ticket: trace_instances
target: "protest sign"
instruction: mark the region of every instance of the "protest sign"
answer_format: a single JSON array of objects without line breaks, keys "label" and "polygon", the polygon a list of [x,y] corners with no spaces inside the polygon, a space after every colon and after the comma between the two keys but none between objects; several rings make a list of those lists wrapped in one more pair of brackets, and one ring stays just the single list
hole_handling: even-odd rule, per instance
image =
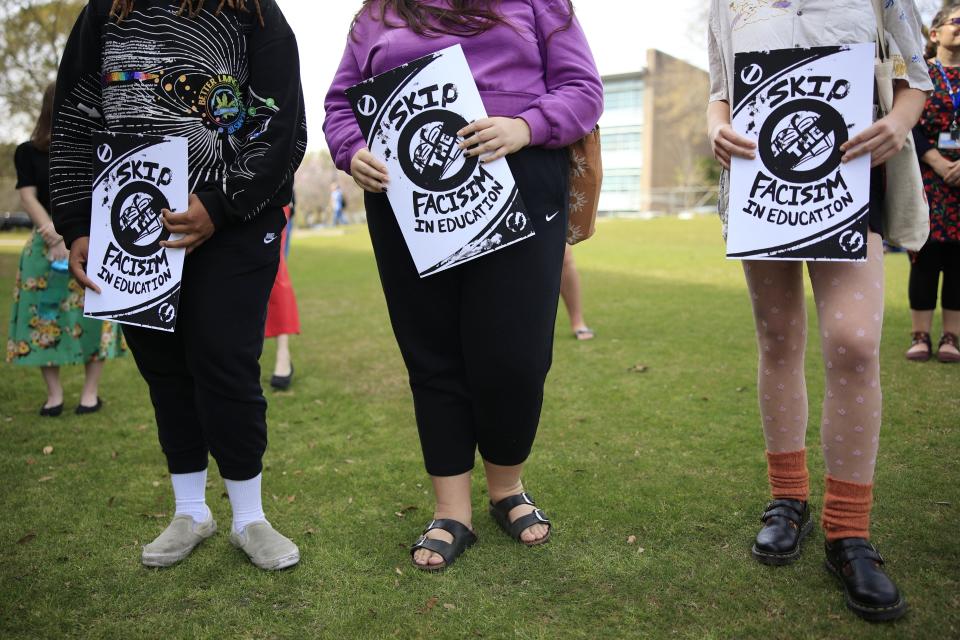
[{"label": "protest sign", "polygon": [[503,159],[486,165],[462,152],[457,132],[475,120],[488,117],[460,44],[408,63],[346,90],[371,153],[387,165],[390,182],[387,194],[419,274],[423,277],[443,271],[534,235],[534,231],[507,162]]},{"label": "protest sign", "polygon": [[740,53],[735,56],[735,105],[732,115],[733,129],[757,143],[756,159],[733,158],[731,169],[727,258],[805,260],[861,261],[866,259],[870,189],[870,154],[843,164],[840,146],[872,124],[873,114],[875,44],[853,45]]},{"label": "protest sign", "polygon": [[93,135],[94,161],[93,203],[87,274],[100,289],[100,294],[90,290],[86,292],[84,315],[91,317],[168,331],[175,329],[185,250],[160,247],[161,241],[178,239],[163,227],[161,209],[186,212],[188,199],[188,175],[187,142],[185,138],[107,133]]}]

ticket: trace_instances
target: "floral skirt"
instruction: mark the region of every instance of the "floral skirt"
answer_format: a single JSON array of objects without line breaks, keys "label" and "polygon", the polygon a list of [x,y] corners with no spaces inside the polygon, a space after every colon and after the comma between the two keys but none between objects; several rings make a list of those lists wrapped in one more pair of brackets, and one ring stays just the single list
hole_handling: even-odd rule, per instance
[{"label": "floral skirt", "polygon": [[127,350],[118,324],[83,317],[84,290],[69,274],[52,269],[47,255],[48,249],[41,236],[36,232],[31,235],[22,253],[14,291],[6,360],[15,364],[29,366],[55,366],[87,363],[121,356]]}]

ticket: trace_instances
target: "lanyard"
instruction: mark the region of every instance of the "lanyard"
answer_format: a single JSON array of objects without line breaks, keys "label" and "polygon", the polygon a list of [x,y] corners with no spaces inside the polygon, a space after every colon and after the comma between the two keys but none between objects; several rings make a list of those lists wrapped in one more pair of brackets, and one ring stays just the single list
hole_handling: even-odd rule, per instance
[{"label": "lanyard", "polygon": [[960,112],[960,88],[955,89],[952,84],[940,60],[936,60],[936,65],[945,82],[954,107],[954,113],[955,121],[958,112]]}]

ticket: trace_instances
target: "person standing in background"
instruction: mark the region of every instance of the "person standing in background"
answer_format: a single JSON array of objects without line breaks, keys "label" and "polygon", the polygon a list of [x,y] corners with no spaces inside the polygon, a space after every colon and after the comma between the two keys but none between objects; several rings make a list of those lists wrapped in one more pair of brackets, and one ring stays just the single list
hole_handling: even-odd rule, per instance
[{"label": "person standing in background", "polygon": [[22,205],[34,224],[34,228],[22,253],[15,286],[7,347],[7,361],[18,365],[39,367],[47,388],[47,399],[38,413],[45,418],[62,415],[64,396],[59,367],[82,363],[85,367],[85,381],[75,413],[79,415],[94,413],[103,406],[98,391],[101,374],[106,360],[123,355],[125,349],[119,324],[83,317],[85,289],[69,274],[67,262],[69,254],[63,239],[56,231],[50,217],[49,162],[53,108],[56,85],[51,83],[44,92],[41,112],[30,140],[18,146],[15,153],[16,185]]},{"label": "person standing in background", "polygon": [[574,337],[581,342],[595,338],[595,332],[584,321],[581,292],[581,279],[574,260],[573,251],[571,245],[566,245],[563,262],[560,293],[566,308]]},{"label": "person standing in background", "polygon": [[344,214],[345,202],[345,198],[339,183],[335,182],[331,186],[331,194],[330,201],[332,216],[332,226],[337,226],[341,224],[348,224]]},{"label": "person standing in background", "polygon": [[281,236],[282,250],[278,270],[268,303],[265,338],[277,338],[275,365],[270,381],[271,388],[281,391],[287,390],[291,386],[294,373],[294,369],[289,347],[289,339],[291,335],[300,335],[300,324],[296,298],[287,266],[289,251],[289,243],[294,207],[293,202],[284,208],[288,221]]},{"label": "person standing in background", "polygon": [[942,332],[937,351],[938,361],[945,363],[960,363],[960,240],[960,2],[945,6],[934,18],[930,30],[930,42],[927,53],[929,73],[936,89],[926,103],[921,122],[913,129],[930,210],[930,236],[925,246],[918,252],[910,254],[911,264],[909,290],[912,325],[912,343],[906,354],[907,359],[913,361],[928,361],[933,355],[931,334],[941,272],[943,276],[941,294]]}]

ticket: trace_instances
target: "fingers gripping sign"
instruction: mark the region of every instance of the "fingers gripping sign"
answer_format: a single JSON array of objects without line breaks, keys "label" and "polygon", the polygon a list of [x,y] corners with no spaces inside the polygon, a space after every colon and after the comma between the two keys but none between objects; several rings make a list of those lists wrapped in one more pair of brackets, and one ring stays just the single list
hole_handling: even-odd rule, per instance
[{"label": "fingers gripping sign", "polygon": [[457,132],[464,139],[459,146],[468,157],[478,156],[482,162],[487,163],[493,162],[518,151],[529,145],[531,141],[531,133],[528,124],[521,118],[492,117],[478,120]]},{"label": "fingers gripping sign", "polygon": [[190,194],[187,212],[175,213],[166,208],[162,210],[164,227],[172,234],[182,234],[181,239],[164,241],[159,244],[169,249],[185,248],[188,254],[200,246],[212,236],[215,230],[213,223],[203,203],[195,194]]},{"label": "fingers gripping sign", "polygon": [[99,294],[101,290],[87,275],[86,271],[88,263],[89,243],[89,237],[85,237],[77,238],[71,245],[69,257],[69,269],[74,278],[84,287],[92,290]]},{"label": "fingers gripping sign", "polygon": [[351,161],[351,174],[356,184],[366,191],[373,193],[382,193],[386,191],[389,181],[387,166],[373,155],[365,146],[355,154]]}]

